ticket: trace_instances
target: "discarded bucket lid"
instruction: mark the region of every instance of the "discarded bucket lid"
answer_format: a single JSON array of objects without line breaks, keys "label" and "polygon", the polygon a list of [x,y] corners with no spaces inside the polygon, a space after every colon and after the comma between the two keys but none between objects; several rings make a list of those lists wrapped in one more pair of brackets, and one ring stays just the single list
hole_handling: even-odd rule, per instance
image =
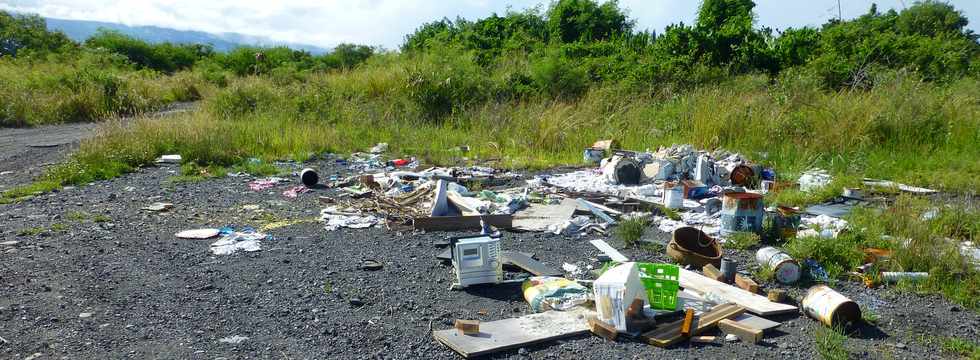
[{"label": "discarded bucket lid", "polygon": [[361,265],[361,269],[369,271],[373,271],[380,270],[383,268],[383,264],[380,262],[375,260],[367,259],[369,260],[364,260]]},{"label": "discarded bucket lid", "polygon": [[185,239],[206,239],[218,236],[220,232],[220,229],[207,228],[202,229],[195,229],[182,231],[174,235],[178,238]]}]

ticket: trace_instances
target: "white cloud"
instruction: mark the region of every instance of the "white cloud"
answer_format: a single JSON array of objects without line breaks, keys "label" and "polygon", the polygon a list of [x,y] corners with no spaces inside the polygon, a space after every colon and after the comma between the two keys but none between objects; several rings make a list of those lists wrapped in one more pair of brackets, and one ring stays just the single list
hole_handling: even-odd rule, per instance
[{"label": "white cloud", "polygon": [[[549,0],[513,0],[509,1],[477,0],[444,1],[426,0],[290,0],[286,1],[230,0],[0,0],[0,9],[37,13],[48,17],[115,22],[131,25],[151,25],[187,30],[197,30],[216,33],[231,32],[269,37],[276,40],[305,43],[328,47],[344,42],[383,46],[390,49],[399,46],[406,35],[425,22],[460,16],[469,19],[485,17],[493,12],[502,13],[509,7],[520,10],[539,4],[547,4]],[[818,26],[837,15],[837,0],[816,0],[804,2],[772,0],[757,0],[758,24],[779,28],[805,25]],[[695,20],[698,0],[621,0],[619,5],[629,9],[630,16],[637,20],[637,28],[661,31],[666,25],[682,21],[689,24]],[[850,0],[841,2],[844,18],[854,17],[866,12],[873,0]],[[960,0],[951,3],[975,19],[980,11],[980,1]],[[903,8],[903,0],[877,0],[880,9]],[[977,29],[978,21],[971,21],[971,28]]]}]

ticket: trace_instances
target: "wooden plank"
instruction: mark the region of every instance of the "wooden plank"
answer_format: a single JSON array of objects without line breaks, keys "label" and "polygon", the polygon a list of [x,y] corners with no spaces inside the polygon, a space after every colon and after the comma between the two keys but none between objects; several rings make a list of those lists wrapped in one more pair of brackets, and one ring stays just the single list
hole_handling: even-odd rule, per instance
[{"label": "wooden plank", "polygon": [[735,274],[735,284],[742,289],[754,294],[758,293],[759,289],[759,285],[755,281],[748,277],[744,276],[740,274]]},{"label": "wooden plank", "polygon": [[690,337],[693,324],[694,320],[694,310],[689,307],[686,311],[684,319],[682,323],[680,332],[681,336],[686,337]]},{"label": "wooden plank", "polygon": [[718,326],[724,333],[736,335],[741,341],[754,344],[760,342],[763,336],[763,330],[757,329],[742,325],[735,321],[728,319],[719,320]]},{"label": "wooden plank", "polygon": [[595,312],[579,307],[568,311],[549,311],[520,317],[481,323],[480,333],[474,336],[466,335],[461,335],[454,329],[439,330],[433,331],[433,337],[440,342],[467,358],[520,347],[530,344],[563,338],[590,332],[587,317],[595,316]]},{"label": "wooden plank", "polygon": [[706,264],[702,269],[703,274],[707,277],[716,281],[723,282],[724,276],[721,271],[711,264]]},{"label": "wooden plank", "polygon": [[468,216],[449,216],[427,217],[414,218],[413,223],[415,228],[421,230],[432,231],[481,230],[480,221],[481,218],[485,219],[490,225],[503,229],[509,229],[512,225],[512,215],[506,214],[500,214],[496,215]]},{"label": "wooden plank", "polygon": [[[730,303],[717,306],[710,311],[704,314],[697,320],[696,325],[690,332],[690,336],[698,335],[716,326],[719,321],[733,317],[744,313],[745,309],[739,306]],[[687,338],[681,334],[681,329],[685,320],[683,319],[663,325],[652,331],[640,335],[641,339],[652,345],[660,347],[667,347],[677,343]]]},{"label": "wooden plank", "polygon": [[513,219],[513,228],[518,230],[529,231],[547,231],[549,225],[558,224],[563,222],[572,218],[577,206],[576,200],[565,198],[558,204],[551,205],[537,204],[532,204],[526,209],[515,213]]},{"label": "wooden plank", "polygon": [[609,341],[615,340],[618,335],[618,331],[611,325],[600,320],[593,316],[588,318],[588,322],[590,330],[592,333],[605,339]]},{"label": "wooden plank", "polygon": [[733,318],[733,320],[744,326],[765,331],[770,329],[775,328],[781,325],[781,323],[773,321],[763,318],[746,313]]},{"label": "wooden plank", "polygon": [[681,268],[679,282],[681,287],[699,292],[703,295],[711,294],[744,307],[747,310],[753,313],[764,316],[788,313],[797,313],[797,307],[791,305],[771,302],[766,297],[751,293],[737,287],[733,286],[714,280],[692,271]]},{"label": "wooden plank", "polygon": [[[595,208],[607,213],[614,215],[619,216],[623,215],[623,212],[609,207],[604,205],[583,199],[582,200],[590,205]],[[585,211],[592,211],[588,208],[584,207],[578,207],[578,209]]]},{"label": "wooden plank", "polygon": [[576,199],[579,205],[587,209],[591,212],[597,217],[609,224],[612,225],[616,224],[616,221],[611,217],[601,210],[593,206],[587,201],[583,199],[579,198],[580,199]]},{"label": "wooden plank", "polygon": [[454,191],[447,191],[447,200],[459,209],[463,216],[479,216],[481,214],[478,208],[483,203],[479,200],[471,197],[465,197]]},{"label": "wooden plank", "polygon": [[534,259],[527,255],[518,252],[510,251],[501,251],[501,263],[516,266],[536,276],[562,276],[563,272],[548,266]]},{"label": "wooden plank", "polygon": [[591,239],[590,243],[609,257],[611,260],[619,262],[627,262],[630,260],[628,258],[619,252],[604,241],[600,239],[592,240]]}]

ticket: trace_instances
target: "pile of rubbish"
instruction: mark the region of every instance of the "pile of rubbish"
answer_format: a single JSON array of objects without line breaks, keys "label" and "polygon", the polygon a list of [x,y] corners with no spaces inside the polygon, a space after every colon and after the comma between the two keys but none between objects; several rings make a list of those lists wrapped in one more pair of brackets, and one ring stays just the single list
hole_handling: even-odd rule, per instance
[{"label": "pile of rubbish", "polygon": [[[584,150],[584,159],[598,166],[591,169],[531,177],[486,167],[421,167],[416,158],[386,159],[387,143],[338,161],[355,175],[321,179],[314,169],[305,169],[299,174],[304,188],[322,187],[339,190],[340,195],[318,197],[325,205],[319,217],[326,230],[409,227],[419,231],[472,231],[471,235],[451,238],[437,258],[451,264],[454,278],[451,289],[521,282],[523,294],[534,314],[484,323],[470,319],[457,319],[453,328],[433,331],[434,338],[467,358],[543,341],[590,332],[607,339],[626,338],[664,348],[685,341],[706,343],[726,341],[761,343],[779,323],[766,317],[799,313],[798,303],[805,314],[828,326],[851,326],[862,321],[858,304],[823,284],[811,287],[803,299],[790,299],[780,285],[793,285],[806,278],[819,282],[828,280],[820,264],[810,259],[796,259],[777,247],[763,247],[756,252],[757,265],[771,270],[776,284],[766,290],[747,273],[738,272],[738,262],[724,256],[723,247],[734,234],[747,232],[769,237],[817,236],[832,239],[847,231],[848,224],[842,217],[865,202],[860,189],[845,189],[837,199],[805,208],[767,206],[764,195],[792,188],[810,192],[833,184],[831,175],[819,168],[806,172],[796,182],[777,177],[776,171],[731,152],[699,150],[690,145],[677,145],[652,151],[619,150],[616,140],[603,140]],[[625,220],[638,217],[648,219],[660,230],[673,235],[663,249],[674,264],[634,262],[601,239],[589,241],[599,252],[598,264],[576,263],[554,269],[529,254],[502,247],[500,230],[553,233],[573,237],[605,233]],[[875,263],[889,259],[889,250],[865,248],[867,265],[854,270],[868,286],[897,281],[920,281],[929,274],[877,272]],[[223,236],[210,247],[214,254],[259,250],[264,234],[226,229],[191,236]],[[867,187],[886,186],[917,193],[934,192],[889,181],[866,179]],[[258,192],[284,180],[272,178],[248,184]],[[717,328],[725,337],[701,335]],[[292,197],[306,190],[293,188]]]}]

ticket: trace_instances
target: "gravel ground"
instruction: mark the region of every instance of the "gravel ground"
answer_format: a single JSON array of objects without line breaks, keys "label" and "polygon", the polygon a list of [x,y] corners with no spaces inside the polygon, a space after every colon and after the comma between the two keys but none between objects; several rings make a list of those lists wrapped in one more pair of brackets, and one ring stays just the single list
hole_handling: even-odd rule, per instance
[{"label": "gravel ground", "polygon": [[[518,284],[476,287],[463,291],[450,291],[451,268],[434,257],[442,250],[433,244],[460,233],[424,233],[379,229],[326,231],[314,220],[322,206],[316,197],[333,195],[335,190],[315,190],[290,200],[280,195],[286,184],[259,193],[248,190],[245,177],[228,177],[178,185],[167,180],[179,170],[174,166],[149,168],[112,180],[39,196],[21,203],[0,205],[0,242],[17,241],[15,245],[0,245],[0,339],[0,358],[23,359],[39,352],[49,358],[278,358],[301,359],[332,358],[460,358],[454,352],[433,340],[429,329],[449,328],[454,318],[497,320],[529,313]],[[980,317],[937,296],[902,293],[887,289],[867,290],[853,283],[839,283],[834,287],[878,315],[877,326],[865,325],[847,339],[846,346],[855,358],[944,358],[932,336],[954,336],[977,341]],[[627,340],[608,342],[595,336],[584,335],[494,354],[495,358],[585,359],[590,358],[773,359],[818,358],[813,335],[820,323],[796,314],[773,318],[784,323],[760,345],[733,343],[698,345],[685,343],[666,350]],[[276,219],[306,221],[268,231],[276,239],[264,242],[262,251],[215,257],[207,251],[210,240],[181,240],[173,235],[180,230],[228,225],[257,227]],[[594,265],[598,253],[586,240],[597,238],[504,232],[504,249],[532,253],[547,264],[559,268],[563,262]],[[607,242],[636,260],[664,260],[663,254],[625,248],[620,240],[606,238]],[[156,201],[173,202],[176,208],[164,214],[139,210]],[[361,271],[359,263],[366,258],[384,263],[380,271]],[[750,271],[752,254],[728,252]],[[645,236],[648,241],[663,241],[667,236],[650,227]],[[323,174],[342,171],[323,161],[314,165]],[[791,298],[801,299],[804,288],[788,288]]]}]

